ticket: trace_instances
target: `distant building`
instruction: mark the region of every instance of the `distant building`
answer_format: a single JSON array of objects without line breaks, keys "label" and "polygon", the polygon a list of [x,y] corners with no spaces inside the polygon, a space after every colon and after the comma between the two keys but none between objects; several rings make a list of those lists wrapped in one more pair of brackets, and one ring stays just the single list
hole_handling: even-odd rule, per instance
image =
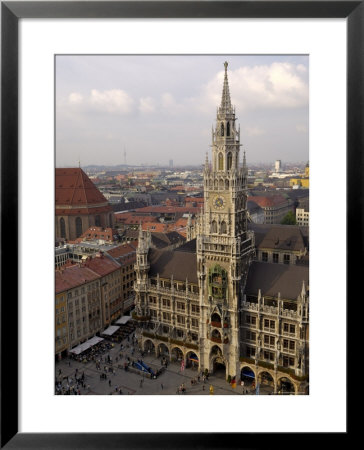
[{"label": "distant building", "polygon": [[296,209],[296,219],[297,225],[309,227],[309,202],[308,198],[306,199],[300,200],[298,205]]},{"label": "distant building", "polygon": [[264,212],[264,224],[279,224],[285,216],[289,211],[293,211],[293,203],[290,198],[285,197],[287,196],[276,194],[274,195],[259,195],[248,197],[248,201],[252,201],[256,203]]},{"label": "distant building", "polygon": [[292,187],[309,188],[309,163],[307,163],[305,167],[305,171],[304,176],[290,179],[290,184]]},{"label": "distant building", "polygon": [[277,173],[281,172],[282,168],[281,164],[281,160],[276,160],[275,163],[275,172]]}]

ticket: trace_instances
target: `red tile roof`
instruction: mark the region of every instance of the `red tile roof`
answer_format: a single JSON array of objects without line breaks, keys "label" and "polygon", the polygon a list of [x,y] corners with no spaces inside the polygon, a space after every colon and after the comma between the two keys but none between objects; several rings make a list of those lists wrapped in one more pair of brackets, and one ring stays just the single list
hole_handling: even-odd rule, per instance
[{"label": "red tile roof", "polygon": [[109,250],[106,252],[115,259],[120,258],[121,258],[129,254],[133,254],[133,257],[135,257],[137,245],[138,245],[138,242],[134,242],[131,244],[124,244]]},{"label": "red tile roof", "polygon": [[250,196],[248,197],[248,201],[253,201],[256,203],[261,207],[271,207],[280,205],[287,202],[286,198],[280,195],[275,195],[271,196]]},{"label": "red tile roof", "polygon": [[95,280],[100,276],[88,268],[80,266],[77,264],[69,267],[64,267],[60,269],[56,270],[55,277],[55,290],[56,294],[76,287]]},{"label": "red tile roof", "polygon": [[56,207],[69,206],[77,207],[78,206],[87,206],[91,207],[94,205],[98,205],[103,206],[109,204],[103,195],[96,187],[86,174],[81,168],[57,168],[55,171],[55,201]]},{"label": "red tile roof", "polygon": [[117,232],[111,228],[106,228],[93,226],[93,227],[88,228],[81,236],[81,237],[77,239],[78,243],[83,241],[88,240],[100,239],[108,241],[114,241],[114,235],[118,234],[117,233]]},{"label": "red tile roof", "polygon": [[137,213],[161,213],[159,214],[168,213],[199,213],[201,208],[197,207],[189,207],[167,206],[146,206],[148,207],[139,208],[137,209]]},{"label": "red tile roof", "polygon": [[107,256],[102,255],[87,259],[84,263],[84,266],[91,270],[100,276],[104,276],[117,270],[120,268],[120,265]]}]

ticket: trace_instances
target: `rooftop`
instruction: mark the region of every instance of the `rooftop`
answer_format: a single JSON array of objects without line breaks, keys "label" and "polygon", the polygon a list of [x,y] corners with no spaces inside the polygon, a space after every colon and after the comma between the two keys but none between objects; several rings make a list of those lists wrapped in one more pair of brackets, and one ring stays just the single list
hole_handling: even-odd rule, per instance
[{"label": "rooftop", "polygon": [[92,182],[86,174],[81,168],[55,168],[55,200],[56,208],[59,208],[63,206],[88,206],[97,205],[102,206],[107,205],[107,201],[105,198]]},{"label": "rooftop", "polygon": [[258,262],[254,261],[249,268],[245,292],[248,295],[258,295],[258,291],[260,288],[262,296],[267,296],[276,297],[280,293],[282,299],[291,300],[296,300],[301,292],[303,280],[304,281],[307,289],[309,282],[309,270],[307,266],[286,265],[269,263]]}]

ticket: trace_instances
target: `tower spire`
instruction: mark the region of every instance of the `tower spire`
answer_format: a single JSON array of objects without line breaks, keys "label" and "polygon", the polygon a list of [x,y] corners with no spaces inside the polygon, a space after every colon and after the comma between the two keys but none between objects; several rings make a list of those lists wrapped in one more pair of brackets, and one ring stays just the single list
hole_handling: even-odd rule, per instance
[{"label": "tower spire", "polygon": [[228,63],[226,60],[224,63],[225,70],[223,87],[221,103],[219,110],[220,115],[221,114],[232,113],[232,108],[230,95],[229,88],[227,72]]}]

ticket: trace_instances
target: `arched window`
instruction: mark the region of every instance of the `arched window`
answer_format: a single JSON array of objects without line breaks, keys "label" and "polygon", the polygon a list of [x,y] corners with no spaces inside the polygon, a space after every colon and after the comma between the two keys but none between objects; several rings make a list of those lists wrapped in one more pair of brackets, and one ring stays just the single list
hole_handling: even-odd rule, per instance
[{"label": "arched window", "polygon": [[227,170],[230,170],[232,166],[232,156],[231,152],[228,152],[227,157]]},{"label": "arched window", "polygon": [[62,238],[66,238],[66,234],[65,221],[62,217],[60,220],[60,235]]},{"label": "arched window", "polygon": [[226,234],[227,230],[227,226],[225,221],[222,221],[221,226],[221,234]]},{"label": "arched window", "polygon": [[221,123],[221,136],[224,136],[224,125],[225,124]]},{"label": "arched window", "polygon": [[79,217],[77,217],[75,221],[76,227],[76,236],[77,238],[81,236],[82,234],[82,219]]},{"label": "arched window", "polygon": [[100,227],[101,225],[101,220],[100,215],[96,215],[95,218],[95,226]]},{"label": "arched window", "polygon": [[225,182],[225,188],[226,190],[229,189],[229,180],[226,179]]},{"label": "arched window", "polygon": [[221,319],[220,315],[216,313],[213,313],[211,316],[211,322],[220,323],[220,325],[217,326],[221,326]]},{"label": "arched window", "polygon": [[219,153],[218,158],[218,170],[224,170],[223,155],[222,153]]},{"label": "arched window", "polygon": [[227,134],[226,132],[227,136],[230,136],[230,122],[227,122]]},{"label": "arched window", "polygon": [[211,232],[213,233],[217,233],[217,225],[216,221],[212,221],[211,228]]}]

